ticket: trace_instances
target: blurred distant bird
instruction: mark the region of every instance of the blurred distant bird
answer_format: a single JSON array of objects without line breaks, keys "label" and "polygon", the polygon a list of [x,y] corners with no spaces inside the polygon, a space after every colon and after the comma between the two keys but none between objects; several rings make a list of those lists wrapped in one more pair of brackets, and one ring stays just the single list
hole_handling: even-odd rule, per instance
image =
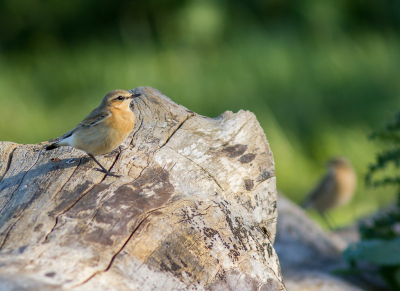
[{"label": "blurred distant bird", "polygon": [[107,170],[96,160],[94,156],[105,154],[110,152],[117,148],[127,137],[134,127],[135,123],[135,118],[134,114],[130,108],[130,104],[133,98],[141,96],[141,94],[133,94],[124,90],[115,90],[106,94],[99,106],[95,109],[81,122],[61,140],[46,147],[46,150],[51,150],[63,146],[68,146],[85,151],[100,167],[102,172],[106,173],[107,175],[119,177],[119,175],[112,173]]},{"label": "blurred distant bird", "polygon": [[310,193],[302,204],[303,208],[312,207],[318,211],[332,230],[332,226],[329,222],[326,216],[326,212],[330,209],[345,205],[350,202],[355,192],[357,179],[356,174],[349,160],[343,157],[336,157],[327,162],[327,172],[316,187]]}]

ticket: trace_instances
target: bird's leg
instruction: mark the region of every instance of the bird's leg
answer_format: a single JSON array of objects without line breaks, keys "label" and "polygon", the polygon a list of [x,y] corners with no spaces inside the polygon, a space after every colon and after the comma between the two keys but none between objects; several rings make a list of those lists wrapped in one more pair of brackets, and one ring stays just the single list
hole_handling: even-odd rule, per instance
[{"label": "bird's leg", "polygon": [[338,226],[334,220],[331,214],[328,212],[327,214],[326,212],[327,219],[328,217],[332,227],[332,230],[336,230],[338,227]]},{"label": "bird's leg", "polygon": [[87,154],[100,166],[101,170],[97,169],[98,170],[110,176],[118,177],[122,177],[121,176],[113,173],[104,168],[95,158],[92,154]]},{"label": "bird's leg", "polygon": [[320,212],[321,217],[322,217],[328,226],[330,230],[331,231],[335,230],[334,229],[331,223],[330,224],[330,219],[328,219],[328,217],[326,213],[322,212]]}]

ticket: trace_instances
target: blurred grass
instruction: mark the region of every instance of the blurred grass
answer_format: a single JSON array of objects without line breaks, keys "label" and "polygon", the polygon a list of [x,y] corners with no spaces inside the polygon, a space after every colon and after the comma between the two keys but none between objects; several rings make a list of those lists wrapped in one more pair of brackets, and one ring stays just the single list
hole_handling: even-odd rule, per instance
[{"label": "blurred grass", "polygon": [[394,196],[394,189],[374,191],[363,187],[363,177],[368,163],[372,162],[380,146],[366,140],[367,134],[385,120],[390,118],[399,108],[400,72],[399,38],[394,35],[382,36],[373,32],[353,38],[343,35],[334,40],[300,39],[291,34],[283,35],[265,34],[252,29],[251,33],[239,33],[227,39],[197,46],[192,44],[167,45],[159,48],[143,43],[139,45],[127,40],[123,45],[117,43],[94,41],[67,47],[62,46],[48,38],[38,44],[32,52],[0,54],[0,140],[8,140],[20,143],[34,143],[44,141],[61,135],[79,123],[100,101],[104,94],[113,89],[130,89],[140,86],[152,86],[179,103],[200,114],[215,117],[227,110],[236,111],[244,109],[254,112],[263,127],[274,154],[278,188],[296,202],[300,201],[324,172],[324,161],[333,155],[345,155],[352,161],[359,176],[359,185],[356,197],[350,205],[333,211],[333,218],[338,225],[343,225],[390,202]]}]

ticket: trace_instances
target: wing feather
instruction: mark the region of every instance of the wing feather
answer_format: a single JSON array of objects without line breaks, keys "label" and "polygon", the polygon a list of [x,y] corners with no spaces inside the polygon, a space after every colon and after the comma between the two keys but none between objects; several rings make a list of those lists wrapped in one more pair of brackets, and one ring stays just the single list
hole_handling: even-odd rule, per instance
[{"label": "wing feather", "polygon": [[309,194],[302,204],[303,207],[309,207],[312,201],[314,200],[320,195],[332,192],[334,190],[335,184],[334,174],[333,172],[329,172],[320,182]]},{"label": "wing feather", "polygon": [[97,108],[94,110],[79,124],[80,126],[89,127],[96,125],[106,120],[107,118],[111,116],[111,112],[108,110],[98,110],[98,108]]},{"label": "wing feather", "polygon": [[96,108],[81,122],[74,128],[63,135],[57,138],[50,140],[50,142],[57,143],[71,136],[77,130],[82,127],[89,127],[94,126],[104,121],[111,116],[111,111],[108,109],[102,109]]}]

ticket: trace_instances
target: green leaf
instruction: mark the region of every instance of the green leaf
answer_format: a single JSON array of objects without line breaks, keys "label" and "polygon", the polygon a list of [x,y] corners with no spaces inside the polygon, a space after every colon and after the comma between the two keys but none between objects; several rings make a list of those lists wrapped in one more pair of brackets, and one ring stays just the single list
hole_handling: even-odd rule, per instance
[{"label": "green leaf", "polygon": [[390,240],[370,239],[372,240],[363,240],[358,243],[350,245],[343,254],[345,260],[349,261],[356,260],[365,261],[379,265],[384,266],[391,266],[400,265],[400,237]]}]

